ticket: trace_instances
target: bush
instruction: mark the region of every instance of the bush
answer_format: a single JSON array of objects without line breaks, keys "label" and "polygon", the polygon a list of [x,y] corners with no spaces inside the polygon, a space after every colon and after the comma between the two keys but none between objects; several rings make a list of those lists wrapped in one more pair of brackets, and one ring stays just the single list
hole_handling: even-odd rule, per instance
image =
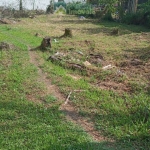
[{"label": "bush", "polygon": [[148,12],[144,12],[140,11],[134,14],[128,14],[124,15],[121,21],[122,22],[127,24],[142,25],[149,27],[150,27],[150,11]]},{"label": "bush", "polygon": [[130,14],[128,13],[124,15],[121,21],[124,23],[131,24],[139,25],[143,25],[149,27],[150,27],[150,0],[147,0],[149,1],[140,5],[139,6],[137,11],[138,12],[134,14]]},{"label": "bush", "polygon": [[63,6],[66,10],[66,3],[62,1],[54,3],[54,10],[56,10],[56,7]]},{"label": "bush", "polygon": [[114,19],[112,17],[111,13],[107,13],[101,18],[104,20],[110,21],[114,21]]},{"label": "bush", "polygon": [[26,18],[30,16],[30,15],[29,11],[15,11],[14,15],[13,13],[14,17],[15,18]]},{"label": "bush", "polygon": [[93,12],[93,8],[91,4],[85,4],[77,2],[75,3],[74,1],[73,3],[69,3],[67,6],[67,13],[70,14],[70,12],[73,12],[74,15],[80,14],[81,15],[86,15],[94,13]]}]

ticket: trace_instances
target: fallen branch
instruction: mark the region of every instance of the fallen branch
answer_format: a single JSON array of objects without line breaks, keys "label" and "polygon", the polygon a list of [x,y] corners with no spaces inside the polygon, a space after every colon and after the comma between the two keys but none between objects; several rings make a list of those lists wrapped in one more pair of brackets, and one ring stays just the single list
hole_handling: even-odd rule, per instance
[{"label": "fallen branch", "polygon": [[69,101],[69,99],[73,91],[74,92],[78,92],[87,91],[85,90],[74,90],[70,92],[64,104],[65,106]]},{"label": "fallen branch", "polygon": [[72,91],[71,91],[68,96],[64,104],[65,105],[68,103],[70,96],[72,93]]},{"label": "fallen branch", "polygon": [[74,90],[74,92],[82,92],[87,90]]}]

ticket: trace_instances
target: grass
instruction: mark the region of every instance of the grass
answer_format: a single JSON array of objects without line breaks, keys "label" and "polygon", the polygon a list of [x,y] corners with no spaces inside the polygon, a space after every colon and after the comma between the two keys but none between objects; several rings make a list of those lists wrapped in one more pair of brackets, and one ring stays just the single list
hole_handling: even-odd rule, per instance
[{"label": "grass", "polygon": [[[43,16],[32,20],[25,19],[17,25],[12,25],[11,30],[7,30],[8,26],[0,26],[1,33],[0,40],[10,42],[19,48],[19,54],[16,50],[1,52],[1,64],[2,62],[0,85],[1,83],[1,93],[3,93],[0,100],[1,108],[0,138],[2,142],[0,144],[2,149],[90,149],[121,149],[130,150],[139,149],[148,150],[150,143],[150,104],[150,96],[146,89],[148,81],[147,73],[143,72],[143,78],[138,78],[141,71],[137,66],[127,66],[127,70],[124,68],[118,67],[122,61],[127,61],[126,57],[130,60],[140,58],[149,65],[149,57],[145,57],[143,52],[139,49],[145,49],[148,54],[148,46],[149,30],[142,27],[121,25],[121,24],[104,22],[99,24],[90,20],[86,20],[86,22],[80,21],[75,17],[70,17],[64,16],[59,18]],[[114,143],[103,142],[95,143],[78,127],[66,121],[63,114],[59,110],[59,104],[47,109],[41,104],[35,104],[29,101],[27,95],[32,95],[33,92],[38,97],[44,90],[43,85],[37,83],[37,68],[29,63],[29,58],[27,49],[27,45],[34,47],[38,46],[41,41],[41,37],[35,37],[33,33],[37,32],[43,35],[50,34],[53,38],[62,35],[65,27],[74,28],[73,33],[75,36],[71,39],[58,39],[58,44],[52,41],[52,50],[45,52],[37,51],[37,54],[44,59],[44,63],[40,66],[60,89],[67,96],[71,90],[86,90],[83,92],[75,92],[71,95],[70,99],[78,109],[80,114],[91,119],[97,129],[101,131],[104,135],[115,139]],[[104,61],[99,67],[100,71],[92,73],[68,69],[64,61],[61,65],[47,61],[48,56],[53,54],[58,51],[65,53],[70,53],[69,57],[73,57],[80,60],[80,63],[84,62],[90,53],[99,53],[104,57]],[[116,69],[104,71],[100,68],[111,63],[123,71],[125,76],[116,76]],[[112,88],[114,84],[120,85],[120,83],[126,86],[129,90],[120,92]],[[109,33],[115,27],[119,27],[121,31],[121,35],[117,36],[110,36]],[[52,103],[58,100],[53,95],[47,95],[45,98],[46,103]],[[99,82],[112,83],[108,85],[112,87],[100,88],[95,84]],[[82,78],[75,80],[67,74],[78,75]],[[77,50],[83,53],[83,56],[76,53]],[[91,47],[94,48],[94,52],[91,51]],[[85,40],[90,41],[87,45]],[[74,27],[73,21],[77,25]],[[140,42],[136,42],[138,38]],[[59,23],[63,25],[60,27]],[[146,34],[142,35],[144,31]],[[144,68],[148,66],[143,65]],[[74,49],[68,50],[73,47]]]},{"label": "grass", "polygon": [[[18,42],[19,51],[13,50],[5,51],[1,51],[1,75],[0,82],[1,84],[0,93],[2,93],[0,97],[0,145],[1,149],[57,149],[73,149],[74,145],[84,143],[84,147],[91,147],[89,143],[93,141],[87,135],[87,134],[78,127],[66,121],[63,114],[58,110],[58,106],[54,106],[50,108],[45,108],[44,105],[32,103],[32,102],[27,100],[27,95],[33,92],[38,96],[43,89],[42,86],[36,83],[37,75],[37,71],[35,67],[29,63],[28,51],[20,47],[20,43]],[[46,96],[46,102],[56,101],[56,98],[51,95]],[[13,40],[10,42],[14,42]]]}]

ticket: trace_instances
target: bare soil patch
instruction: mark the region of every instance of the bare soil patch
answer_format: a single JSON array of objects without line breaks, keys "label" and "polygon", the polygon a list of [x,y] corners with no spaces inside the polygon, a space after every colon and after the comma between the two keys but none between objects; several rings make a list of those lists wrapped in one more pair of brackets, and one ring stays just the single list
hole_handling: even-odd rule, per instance
[{"label": "bare soil patch", "polygon": [[126,85],[122,83],[118,83],[111,81],[109,81],[105,82],[103,81],[97,84],[98,88],[102,89],[107,90],[117,91],[119,93],[126,92],[130,92],[131,90],[131,88],[126,86]]}]

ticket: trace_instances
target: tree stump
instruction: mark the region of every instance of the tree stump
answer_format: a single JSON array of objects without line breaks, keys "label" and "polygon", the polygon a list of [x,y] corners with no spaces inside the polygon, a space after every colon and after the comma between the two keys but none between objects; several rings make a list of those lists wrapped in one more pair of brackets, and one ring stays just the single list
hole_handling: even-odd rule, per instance
[{"label": "tree stump", "polygon": [[113,29],[113,32],[112,30],[111,35],[119,35],[119,29],[117,28],[118,29]]},{"label": "tree stump", "polygon": [[40,47],[42,50],[46,50],[48,47],[51,48],[51,41],[50,37],[47,37],[43,38],[43,39],[41,43]]},{"label": "tree stump", "polygon": [[72,34],[72,30],[68,28],[66,28],[65,31],[64,35],[61,37],[72,37],[73,35]]}]

